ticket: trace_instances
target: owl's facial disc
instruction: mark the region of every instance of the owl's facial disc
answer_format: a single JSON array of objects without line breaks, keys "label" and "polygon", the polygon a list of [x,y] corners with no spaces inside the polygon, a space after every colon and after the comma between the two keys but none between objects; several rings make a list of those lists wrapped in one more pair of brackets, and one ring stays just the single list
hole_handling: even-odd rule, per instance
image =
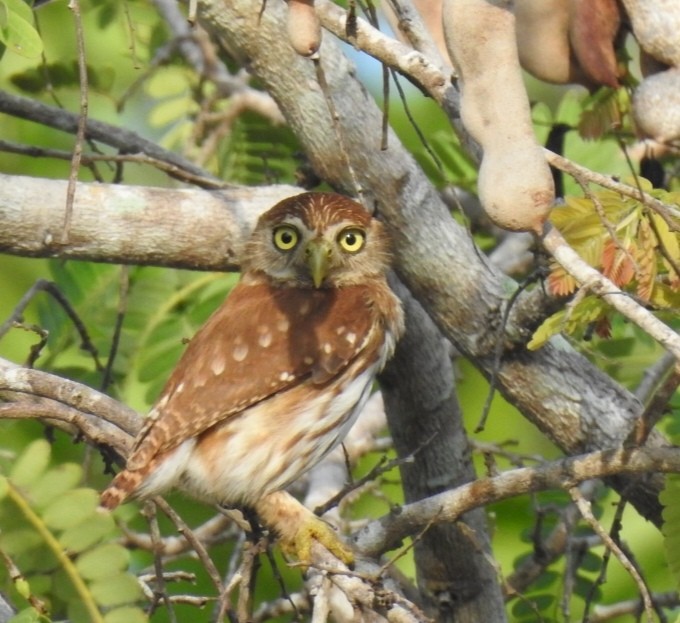
[{"label": "owl's facial disc", "polygon": [[333,252],[332,246],[326,239],[315,239],[308,242],[305,248],[305,259],[315,287],[319,289],[328,273],[331,262],[331,256]]}]

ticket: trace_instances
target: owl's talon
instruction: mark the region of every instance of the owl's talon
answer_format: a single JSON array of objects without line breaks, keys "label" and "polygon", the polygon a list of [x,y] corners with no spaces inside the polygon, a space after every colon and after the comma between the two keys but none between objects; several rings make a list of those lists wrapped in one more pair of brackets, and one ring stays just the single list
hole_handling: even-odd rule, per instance
[{"label": "owl's talon", "polygon": [[282,550],[287,557],[296,557],[303,567],[307,568],[312,563],[312,546],[314,541],[320,543],[332,554],[346,565],[351,566],[354,561],[354,555],[352,551],[341,539],[334,529],[322,519],[313,516],[306,519],[297,529],[291,538],[282,538],[280,542]]}]

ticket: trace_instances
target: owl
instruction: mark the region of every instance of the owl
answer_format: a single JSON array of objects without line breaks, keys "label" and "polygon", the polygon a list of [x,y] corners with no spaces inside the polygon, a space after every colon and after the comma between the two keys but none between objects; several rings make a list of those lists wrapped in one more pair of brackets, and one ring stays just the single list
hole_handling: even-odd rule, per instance
[{"label": "owl", "polygon": [[140,431],[126,465],[101,496],[101,505],[111,510],[129,498],[146,498],[176,487],[205,502],[232,507],[258,508],[310,469],[343,439],[369,396],[374,378],[390,357],[404,328],[400,302],[387,285],[386,274],[390,260],[388,238],[382,224],[355,202],[338,194],[309,192],[283,200],[261,216],[243,251],[241,278],[226,299],[191,340]]}]

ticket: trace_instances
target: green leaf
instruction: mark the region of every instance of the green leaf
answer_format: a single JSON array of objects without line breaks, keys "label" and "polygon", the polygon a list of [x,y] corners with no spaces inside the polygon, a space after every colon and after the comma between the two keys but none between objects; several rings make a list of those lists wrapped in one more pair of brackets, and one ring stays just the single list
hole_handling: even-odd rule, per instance
[{"label": "green leaf", "polygon": [[538,594],[534,595],[526,596],[523,599],[515,601],[512,608],[512,612],[515,617],[519,619],[529,619],[536,622],[537,613],[545,610],[552,606],[555,600],[554,596],[550,594]]},{"label": "green leaf", "polygon": [[65,530],[73,527],[79,524],[95,513],[98,505],[98,493],[92,489],[84,488],[81,488],[70,491],[56,500],[45,509],[43,519],[47,526],[54,530]]},{"label": "green leaf", "polygon": [[7,30],[8,24],[8,20],[9,10],[5,1],[3,0],[0,4],[0,32]]},{"label": "green leaf", "polygon": [[139,608],[128,606],[123,606],[125,607],[115,608],[107,613],[104,618],[106,623],[146,623],[148,619],[147,615]]},{"label": "green leaf", "polygon": [[51,454],[51,448],[49,443],[43,439],[39,439],[34,441],[24,450],[15,463],[9,475],[10,481],[16,486],[21,488],[30,486],[40,478],[45,471],[49,463]]},{"label": "green leaf", "polygon": [[29,22],[33,22],[33,14],[30,6],[23,0],[2,0],[2,5],[4,5],[8,13],[13,12],[17,14],[22,19]]},{"label": "green leaf", "polygon": [[122,571],[126,570],[129,563],[129,551],[122,546],[114,543],[106,543],[95,548],[81,555],[76,562],[76,567],[84,578],[88,580],[100,579],[106,577],[117,574]]},{"label": "green leaf", "polygon": [[9,555],[13,557],[18,556],[39,546],[42,542],[39,534],[34,530],[30,528],[24,528],[9,530],[4,525],[4,531],[0,533],[0,547]]},{"label": "green leaf", "polygon": [[31,594],[31,589],[30,584],[24,577],[20,577],[14,580],[14,586],[17,591],[21,597],[28,600]]},{"label": "green leaf", "polygon": [[5,0],[5,7],[10,2],[9,10],[6,15],[7,27],[0,29],[0,41],[5,44],[7,48],[24,57],[31,58],[35,58],[39,57],[43,49],[42,41],[39,34],[33,25],[33,17],[29,7],[28,19],[23,16],[20,11],[14,9],[20,5],[27,6],[20,0]]},{"label": "green leaf", "polygon": [[111,514],[104,512],[97,512],[80,523],[66,530],[60,535],[59,540],[62,547],[67,551],[71,553],[78,553],[83,551],[102,541],[102,540],[115,532],[115,523]]},{"label": "green leaf", "polygon": [[659,499],[663,506],[662,515],[663,521],[662,532],[664,536],[664,548],[669,567],[676,582],[676,586],[680,586],[680,474],[667,474],[665,478],[665,486],[660,494]]},{"label": "green leaf", "polygon": [[64,463],[49,470],[29,488],[29,494],[33,504],[38,508],[43,508],[57,499],[76,486],[80,481],[82,477],[82,468],[78,465],[74,463]]},{"label": "green leaf", "polygon": [[19,612],[9,619],[7,623],[37,623],[41,620],[41,616],[39,612],[33,607],[29,607]]},{"label": "green leaf", "polygon": [[581,569],[595,573],[599,572],[602,567],[602,559],[598,555],[591,551],[587,551],[583,556],[581,560],[579,565]]},{"label": "green leaf", "polygon": [[140,598],[142,595],[141,589],[135,577],[126,573],[119,573],[121,574],[95,581],[90,586],[91,592],[98,604],[105,607],[121,605],[131,603]]},{"label": "green leaf", "polygon": [[9,490],[9,484],[7,478],[1,474],[0,475],[0,500],[2,500],[7,494]]}]

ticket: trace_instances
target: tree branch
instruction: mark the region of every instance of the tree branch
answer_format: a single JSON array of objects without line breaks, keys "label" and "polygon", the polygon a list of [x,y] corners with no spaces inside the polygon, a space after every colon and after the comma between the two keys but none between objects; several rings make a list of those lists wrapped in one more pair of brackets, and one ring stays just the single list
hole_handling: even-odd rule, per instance
[{"label": "tree branch", "polygon": [[[197,177],[208,179],[212,177],[202,169],[178,155],[162,148],[152,141],[145,139],[134,132],[99,121],[88,119],[85,128],[85,139],[97,141],[115,148],[124,153],[142,153],[175,166],[180,170],[186,171]],[[31,121],[71,134],[77,133],[79,116],[68,111],[0,90],[0,112]],[[216,177],[213,182],[207,182],[208,187],[214,187],[215,182],[222,184]]]},{"label": "tree branch", "polygon": [[301,189],[285,185],[253,188],[233,186],[219,190],[141,188],[118,185],[79,183],[77,189],[70,225],[70,240],[65,245],[59,242],[63,219],[66,181],[0,175],[0,252],[33,257],[54,257],[126,264],[148,264],[207,270],[237,270],[241,243],[254,226],[259,214],[284,198],[299,193]]},{"label": "tree branch", "polygon": [[377,520],[371,522],[355,535],[354,546],[365,555],[372,556],[393,548],[406,534],[414,534],[432,522],[455,521],[465,512],[511,497],[551,489],[568,489],[593,478],[607,478],[617,475],[633,475],[660,472],[680,472],[680,448],[620,448],[619,449],[599,451],[546,463],[539,466],[511,469],[494,477],[484,478],[457,488],[399,508]]},{"label": "tree branch", "polygon": [[588,264],[572,249],[559,231],[551,226],[543,239],[543,245],[561,266],[579,282],[585,288],[600,297],[656,340],[668,351],[674,354],[677,360],[680,361],[680,336],[669,327],[659,320],[646,309],[634,301],[632,297],[617,287],[614,283]]},{"label": "tree branch", "polygon": [[[406,333],[399,342],[395,355],[386,367],[380,378],[389,424],[397,454],[403,461],[400,467],[402,485],[406,502],[413,502],[476,479],[468,438],[463,425],[461,408],[456,397],[455,376],[450,356],[450,345],[441,335],[428,315],[402,284],[391,282],[392,286],[403,302],[406,320]],[[461,623],[483,621],[502,621],[506,617],[501,589],[497,582],[496,569],[489,561],[492,557],[485,513],[480,509],[466,514],[456,523],[438,522],[425,530],[415,543],[414,550],[418,583],[428,614],[436,621]]]}]

